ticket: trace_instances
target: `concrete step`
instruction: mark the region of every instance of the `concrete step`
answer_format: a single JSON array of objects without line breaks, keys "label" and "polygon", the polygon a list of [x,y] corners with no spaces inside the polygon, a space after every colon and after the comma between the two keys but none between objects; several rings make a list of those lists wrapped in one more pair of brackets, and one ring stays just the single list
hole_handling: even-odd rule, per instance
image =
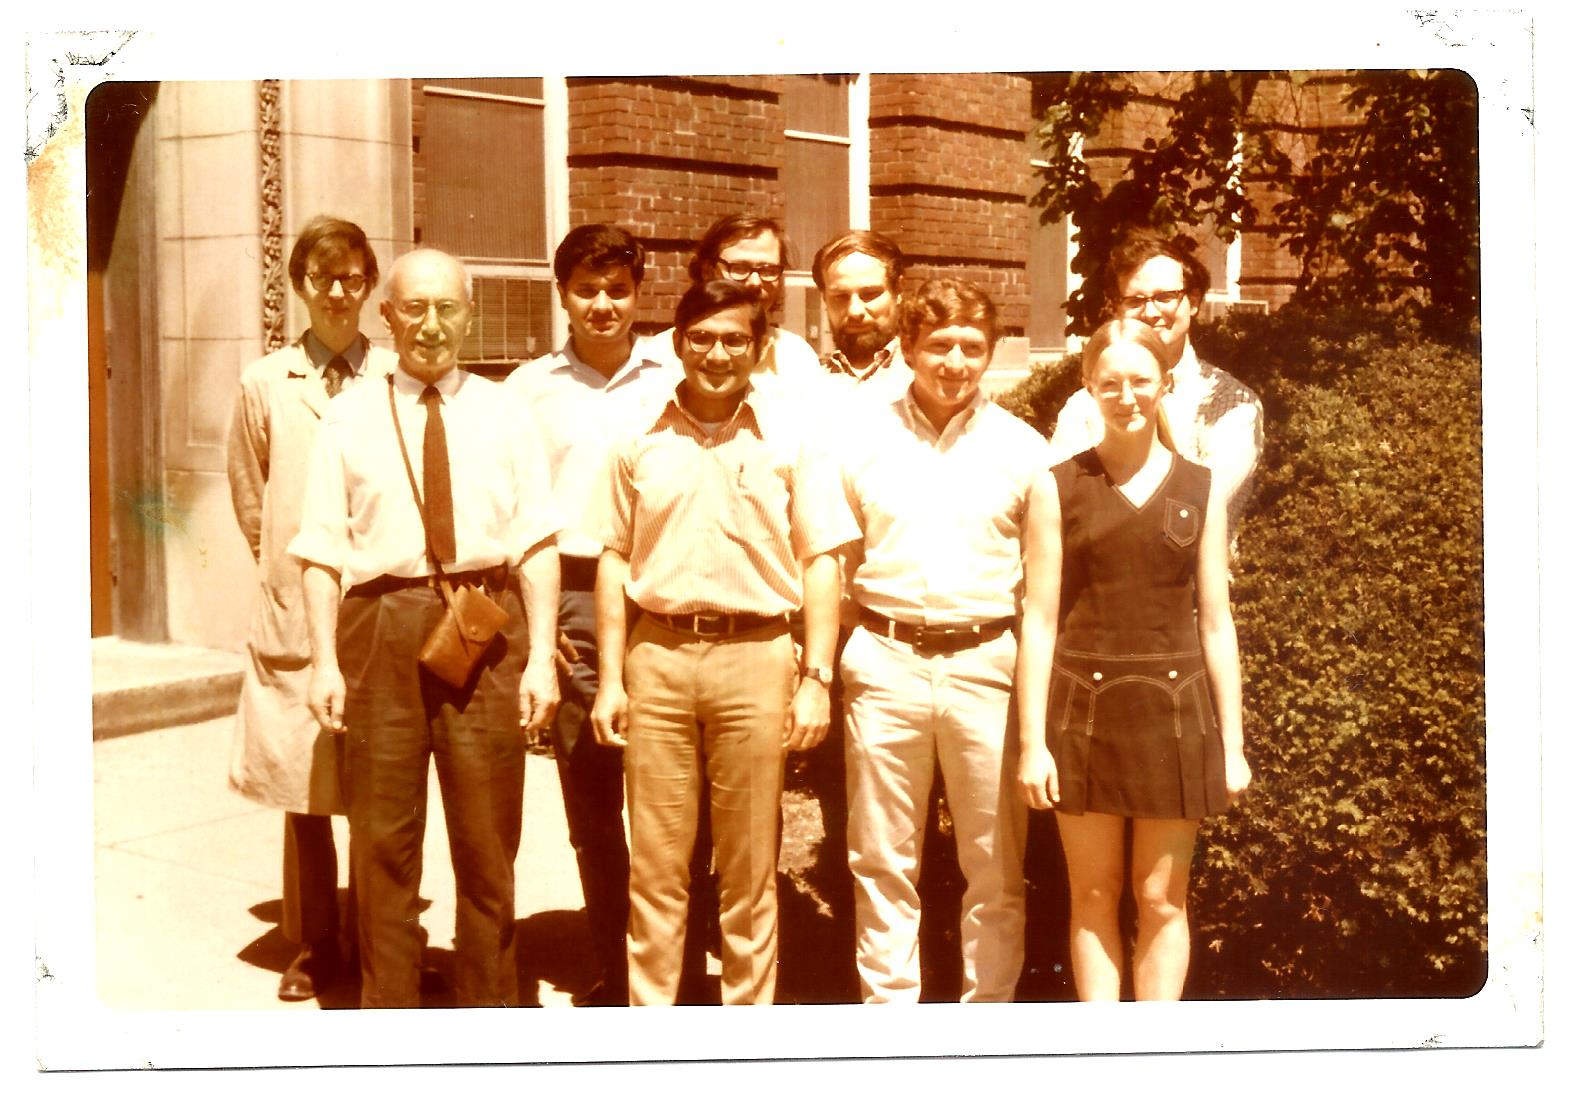
[{"label": "concrete step", "polygon": [[149,644],[102,636],[92,641],[93,679],[93,736],[96,741],[137,732],[208,720],[234,712],[239,700],[245,656],[241,653],[170,644]]}]

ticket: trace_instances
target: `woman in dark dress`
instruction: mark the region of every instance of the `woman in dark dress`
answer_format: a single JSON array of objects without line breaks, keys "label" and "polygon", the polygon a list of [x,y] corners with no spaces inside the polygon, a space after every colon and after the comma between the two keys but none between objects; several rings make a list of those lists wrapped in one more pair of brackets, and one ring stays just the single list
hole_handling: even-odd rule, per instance
[{"label": "woman in dark dress", "polygon": [[[1170,381],[1163,346],[1148,324],[1124,318],[1106,323],[1093,334],[1083,354],[1083,381],[1103,414],[1104,437],[1096,447],[1054,468],[1057,496],[1031,506],[1027,553],[1052,557],[1053,567],[1029,570],[1017,672],[1020,748],[1018,782],[1031,808],[1057,808],[1071,891],[1071,951],[1077,991],[1082,1000],[1118,999],[1121,986],[1120,900],[1128,878],[1139,910],[1132,974],[1136,999],[1179,999],[1190,959],[1186,899],[1198,821],[1234,802],[1251,780],[1242,747],[1239,659],[1228,594],[1226,502],[1207,471],[1174,453],[1160,403]],[[1125,864],[1125,830],[1133,832],[1130,865]],[[1034,583],[1040,573],[1058,581]]]}]

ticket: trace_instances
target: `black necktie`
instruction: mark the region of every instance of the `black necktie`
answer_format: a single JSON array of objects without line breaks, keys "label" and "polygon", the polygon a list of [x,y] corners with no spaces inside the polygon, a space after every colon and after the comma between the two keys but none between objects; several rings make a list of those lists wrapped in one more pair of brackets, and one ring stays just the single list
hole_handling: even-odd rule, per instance
[{"label": "black necktie", "polygon": [[352,375],[352,370],[346,359],[342,355],[336,354],[326,365],[323,372],[323,378],[326,392],[331,399],[341,391],[345,381]]},{"label": "black necktie", "polygon": [[441,561],[454,562],[457,554],[455,539],[452,492],[445,427],[440,409],[440,394],[434,386],[427,386],[418,399],[427,409],[423,448],[424,472],[424,499],[429,537],[434,552]]}]

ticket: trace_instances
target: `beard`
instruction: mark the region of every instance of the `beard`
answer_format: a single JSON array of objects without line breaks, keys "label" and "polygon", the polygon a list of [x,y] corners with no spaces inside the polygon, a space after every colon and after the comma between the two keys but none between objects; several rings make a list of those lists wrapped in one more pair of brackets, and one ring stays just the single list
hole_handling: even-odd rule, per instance
[{"label": "beard", "polygon": [[869,361],[892,340],[894,333],[879,327],[860,332],[848,333],[842,330],[830,333],[835,346],[849,359],[865,363]]}]

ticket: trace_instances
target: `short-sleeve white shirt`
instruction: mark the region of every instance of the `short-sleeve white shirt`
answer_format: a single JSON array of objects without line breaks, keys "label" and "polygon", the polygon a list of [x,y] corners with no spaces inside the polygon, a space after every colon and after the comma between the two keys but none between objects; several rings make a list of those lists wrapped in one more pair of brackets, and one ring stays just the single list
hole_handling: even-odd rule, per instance
[{"label": "short-sleeve white shirt", "polygon": [[842,478],[847,500],[864,533],[861,561],[855,567],[853,595],[859,605],[901,622],[920,625],[976,624],[1015,615],[1022,578],[1023,534],[1027,507],[1034,481],[1049,468],[1046,442],[1037,431],[981,395],[952,419],[942,432],[936,432],[909,392],[876,410],[869,429],[842,454]]},{"label": "short-sleeve white shirt", "polygon": [[[389,383],[370,381],[349,390],[330,403],[308,471],[301,527],[287,549],[294,557],[340,572],[343,588],[382,576],[419,577],[435,572],[427,554],[423,523],[399,448],[390,411]],[[451,475],[457,559],[443,564],[446,572],[518,565],[529,549],[555,534],[562,524],[550,492],[547,463],[530,413],[516,393],[495,382],[454,369],[438,381]],[[428,411],[417,401],[426,385],[398,367],[393,374],[397,415],[418,487],[423,484],[423,441]]]},{"label": "short-sleeve white shirt", "polygon": [[629,359],[609,378],[579,359],[569,340],[562,349],[521,365],[505,379],[505,387],[519,394],[531,411],[547,458],[554,496],[565,524],[558,537],[558,550],[565,555],[596,559],[602,548],[590,515],[589,504],[606,489],[609,457],[618,441],[649,426],[681,380],[682,370],[672,357],[656,354],[651,340],[638,338]]}]

